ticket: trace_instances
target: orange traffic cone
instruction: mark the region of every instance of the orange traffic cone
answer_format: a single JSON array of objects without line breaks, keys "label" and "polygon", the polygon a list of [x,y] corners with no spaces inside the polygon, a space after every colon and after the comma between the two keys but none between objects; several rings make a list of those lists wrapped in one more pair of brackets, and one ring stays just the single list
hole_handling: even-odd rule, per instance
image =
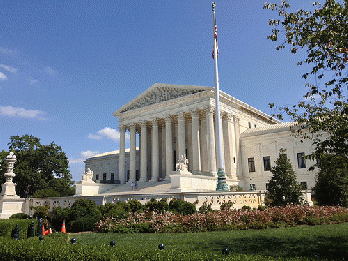
[{"label": "orange traffic cone", "polygon": [[46,233],[44,225],[42,225],[42,235],[46,235]]},{"label": "orange traffic cone", "polygon": [[66,233],[65,220],[64,218],[63,221],[63,222],[61,230],[62,233]]}]

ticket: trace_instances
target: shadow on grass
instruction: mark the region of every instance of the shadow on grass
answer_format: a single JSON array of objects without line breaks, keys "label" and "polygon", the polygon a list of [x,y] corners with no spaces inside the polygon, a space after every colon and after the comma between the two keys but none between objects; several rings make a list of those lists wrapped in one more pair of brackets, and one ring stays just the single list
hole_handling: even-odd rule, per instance
[{"label": "shadow on grass", "polygon": [[278,258],[291,258],[295,257],[319,260],[323,259],[332,260],[348,260],[348,235],[346,236],[319,236],[315,238],[296,238],[286,237],[282,238],[278,237],[261,236],[243,237],[229,241],[229,242],[223,240],[223,239],[211,242],[207,245],[198,247],[217,251],[221,251],[222,248],[230,248],[230,253],[247,254],[252,254],[264,256],[268,256]]}]

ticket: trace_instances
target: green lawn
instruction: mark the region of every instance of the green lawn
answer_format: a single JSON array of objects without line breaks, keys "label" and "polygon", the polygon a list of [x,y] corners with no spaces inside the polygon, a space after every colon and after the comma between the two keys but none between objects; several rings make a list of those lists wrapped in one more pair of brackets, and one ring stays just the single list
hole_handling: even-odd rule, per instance
[{"label": "green lawn", "polygon": [[[69,235],[70,238],[75,237],[77,241],[77,245],[102,245],[102,248],[107,247],[112,239],[116,241],[115,251],[121,251],[126,254],[123,260],[128,260],[134,256],[134,260],[141,259],[146,260],[150,259],[157,260],[199,260],[348,260],[348,223],[345,224],[295,227],[291,228],[282,228],[262,230],[239,230],[223,232],[194,233],[184,234],[94,234]],[[228,256],[221,254],[223,248],[227,248],[231,251]],[[165,248],[162,252],[157,247],[162,242]]]}]

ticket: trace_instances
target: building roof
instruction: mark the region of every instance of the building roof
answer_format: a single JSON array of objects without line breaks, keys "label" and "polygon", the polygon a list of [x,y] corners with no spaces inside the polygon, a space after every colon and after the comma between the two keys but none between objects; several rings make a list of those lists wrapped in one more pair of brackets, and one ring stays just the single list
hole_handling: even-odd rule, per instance
[{"label": "building roof", "polygon": [[[290,128],[297,125],[297,123],[295,122],[286,122],[282,123],[272,125],[264,126],[253,128],[248,129],[241,134],[244,136],[250,136],[256,134],[260,134],[272,132],[290,130]],[[249,134],[251,135],[248,135]]]}]

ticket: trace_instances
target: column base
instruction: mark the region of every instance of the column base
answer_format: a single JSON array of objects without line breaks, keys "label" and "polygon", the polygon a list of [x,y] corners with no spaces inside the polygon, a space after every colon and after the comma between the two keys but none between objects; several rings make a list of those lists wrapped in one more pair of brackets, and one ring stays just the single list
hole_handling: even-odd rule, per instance
[{"label": "column base", "polygon": [[217,175],[218,176],[218,180],[217,184],[216,191],[229,191],[229,188],[227,183],[226,182],[226,175],[224,171],[224,169],[220,168],[219,168]]}]

